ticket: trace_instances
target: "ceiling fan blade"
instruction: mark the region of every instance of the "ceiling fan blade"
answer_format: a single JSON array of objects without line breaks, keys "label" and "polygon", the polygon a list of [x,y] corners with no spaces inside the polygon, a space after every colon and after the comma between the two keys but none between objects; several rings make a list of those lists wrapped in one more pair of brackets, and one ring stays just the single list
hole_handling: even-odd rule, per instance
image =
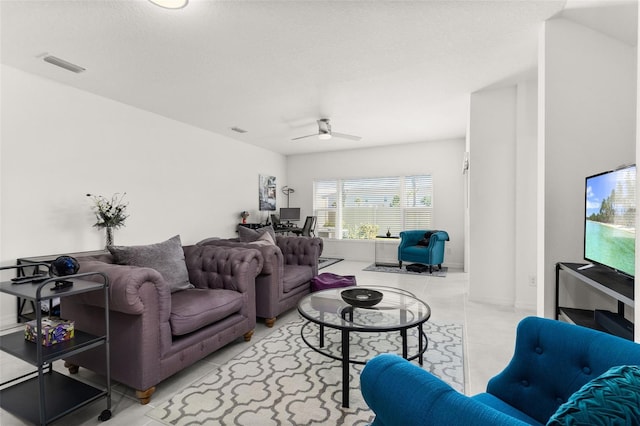
[{"label": "ceiling fan blade", "polygon": [[318,133],[313,134],[309,135],[293,138],[291,139],[292,141],[297,140],[313,137],[317,137],[318,135]]},{"label": "ceiling fan blade", "polygon": [[334,137],[352,140],[355,141],[359,141],[363,138],[359,136],[358,136],[340,133],[336,132],[332,132],[331,134],[333,138]]}]

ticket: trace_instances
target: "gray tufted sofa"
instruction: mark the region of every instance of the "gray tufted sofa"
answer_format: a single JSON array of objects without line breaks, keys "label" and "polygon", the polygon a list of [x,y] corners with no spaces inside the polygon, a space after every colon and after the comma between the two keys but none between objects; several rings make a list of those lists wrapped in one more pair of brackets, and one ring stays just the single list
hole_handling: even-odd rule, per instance
[{"label": "gray tufted sofa", "polygon": [[313,237],[276,236],[276,245],[267,245],[248,242],[240,242],[238,238],[228,239],[209,238],[198,243],[198,245],[211,245],[230,248],[251,248],[260,250],[263,260],[263,267],[256,279],[256,316],[264,318],[267,326],[272,327],[278,315],[296,306],[299,300],[310,292],[310,282],[312,278],[318,275],[318,261],[323,249],[323,239]]},{"label": "gray tufted sofa", "polygon": [[[262,256],[258,250],[234,249],[211,246],[183,246],[189,280],[196,288],[171,292],[168,284],[159,272],[152,268],[112,264],[114,258],[108,254],[93,258],[78,258],[81,270],[107,273],[110,283],[110,354],[112,379],[136,390],[136,395],[142,404],[148,403],[159,382],[242,336],[247,342],[251,339],[256,323],[255,296],[255,278],[262,267]],[[104,334],[104,301],[100,291],[61,298],[61,316],[74,320],[77,329],[98,335]],[[79,365],[104,375],[104,351],[92,350],[65,359],[69,372],[76,373]]]}]

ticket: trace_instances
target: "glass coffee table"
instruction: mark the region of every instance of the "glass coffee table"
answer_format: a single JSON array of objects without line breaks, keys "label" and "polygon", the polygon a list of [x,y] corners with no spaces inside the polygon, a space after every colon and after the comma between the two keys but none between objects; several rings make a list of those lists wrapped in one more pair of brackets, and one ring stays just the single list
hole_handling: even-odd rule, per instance
[{"label": "glass coffee table", "polygon": [[[365,364],[367,360],[352,358],[350,354],[350,333],[383,333],[400,332],[400,354],[407,360],[418,359],[421,366],[423,363],[423,355],[427,348],[428,340],[422,326],[430,317],[430,307],[410,292],[390,287],[372,286],[356,286],[325,290],[312,293],[300,300],[297,311],[307,320],[301,328],[301,338],[313,350],[330,358],[342,361],[342,407],[349,407],[349,364]],[[325,342],[325,327],[340,331],[340,342],[334,344]],[[407,331],[414,328],[418,347],[409,354],[408,335]],[[348,303],[341,296],[345,290],[347,294],[357,292],[356,296],[362,298]],[[371,295],[382,296],[382,300],[369,307],[357,306],[361,304],[373,303],[369,299]],[[359,343],[365,343],[366,336],[362,336]]]}]

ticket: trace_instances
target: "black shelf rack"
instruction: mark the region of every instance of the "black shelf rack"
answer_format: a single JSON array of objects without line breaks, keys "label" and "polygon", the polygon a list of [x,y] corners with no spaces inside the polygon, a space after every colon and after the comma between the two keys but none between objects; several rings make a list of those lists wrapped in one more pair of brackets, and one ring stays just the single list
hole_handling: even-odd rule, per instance
[{"label": "black shelf rack", "polygon": [[[23,277],[29,274],[33,275],[44,271],[48,271],[50,264],[58,257],[63,255],[76,257],[97,256],[109,254],[108,250],[103,249],[101,250],[88,251],[62,254],[58,254],[37,256],[18,258],[16,261],[16,273],[18,277]],[[16,299],[17,311],[17,322],[26,322],[36,319],[35,310],[35,303],[31,301],[30,306],[32,312],[25,312],[26,304],[29,301],[18,296]],[[50,304],[49,312],[53,311]]]},{"label": "black shelf rack", "polygon": [[587,264],[579,263],[560,262],[556,265],[555,276],[555,319],[561,319],[575,324],[602,331],[609,332],[596,322],[594,316],[595,309],[583,309],[571,307],[560,306],[559,293],[561,272],[564,272],[617,301],[617,315],[624,319],[625,306],[634,308],[634,279],[604,267],[596,265],[586,268]]},{"label": "black shelf rack", "polygon": [[[42,313],[40,309],[35,309],[36,325],[36,343],[25,340],[24,331],[19,331],[0,336],[0,350],[20,359],[36,367],[33,371],[0,384],[0,407],[16,416],[35,424],[46,425],[84,406],[102,398],[106,398],[106,408],[99,416],[99,420],[108,420],[111,416],[111,389],[109,359],[109,306],[108,278],[105,274],[97,272],[89,272],[67,276],[63,278],[72,282],[72,286],[62,289],[55,289],[55,282],[61,278],[55,277],[39,282],[18,283],[11,281],[0,283],[0,292],[8,294],[32,302],[37,306],[54,298],[102,290],[104,295],[105,311],[105,335],[96,336],[76,329],[72,339],[49,346],[42,346]],[[104,347],[106,362],[105,386],[91,385],[54,371],[52,366],[53,362],[77,353],[98,348]],[[21,265],[0,267],[0,270],[19,269]],[[49,267],[46,263],[31,265]],[[98,276],[98,282],[87,279]],[[34,401],[38,408],[34,409]]]}]

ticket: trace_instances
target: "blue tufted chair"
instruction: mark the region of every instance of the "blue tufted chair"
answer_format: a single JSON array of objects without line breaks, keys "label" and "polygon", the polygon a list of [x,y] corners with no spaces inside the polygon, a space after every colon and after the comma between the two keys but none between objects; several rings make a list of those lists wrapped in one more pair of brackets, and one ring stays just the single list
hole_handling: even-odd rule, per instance
[{"label": "blue tufted chair", "polygon": [[[402,267],[402,262],[405,261],[429,265],[429,273],[433,272],[433,266],[437,265],[440,270],[444,259],[445,241],[449,241],[449,237],[448,233],[444,231],[426,230],[409,230],[400,232],[401,241],[398,247],[398,255],[399,267]],[[425,233],[431,233],[428,241],[428,245],[422,245],[417,243],[425,240]]]},{"label": "blue tufted chair", "polygon": [[[574,399],[569,400],[584,384],[598,382],[611,367],[640,365],[640,344],[598,331],[550,319],[527,317],[518,324],[514,356],[504,370],[489,381],[486,392],[470,397],[460,394],[443,381],[428,372],[396,355],[385,354],[375,357],[367,363],[361,374],[361,389],[364,399],[377,416],[371,426],[452,425],[545,425],[562,404],[569,405]],[[638,384],[630,394],[636,401],[625,405],[636,417],[614,424],[636,424],[640,414]],[[588,410],[592,416],[597,408],[591,405]],[[591,422],[575,422],[566,424],[595,424]]]}]

